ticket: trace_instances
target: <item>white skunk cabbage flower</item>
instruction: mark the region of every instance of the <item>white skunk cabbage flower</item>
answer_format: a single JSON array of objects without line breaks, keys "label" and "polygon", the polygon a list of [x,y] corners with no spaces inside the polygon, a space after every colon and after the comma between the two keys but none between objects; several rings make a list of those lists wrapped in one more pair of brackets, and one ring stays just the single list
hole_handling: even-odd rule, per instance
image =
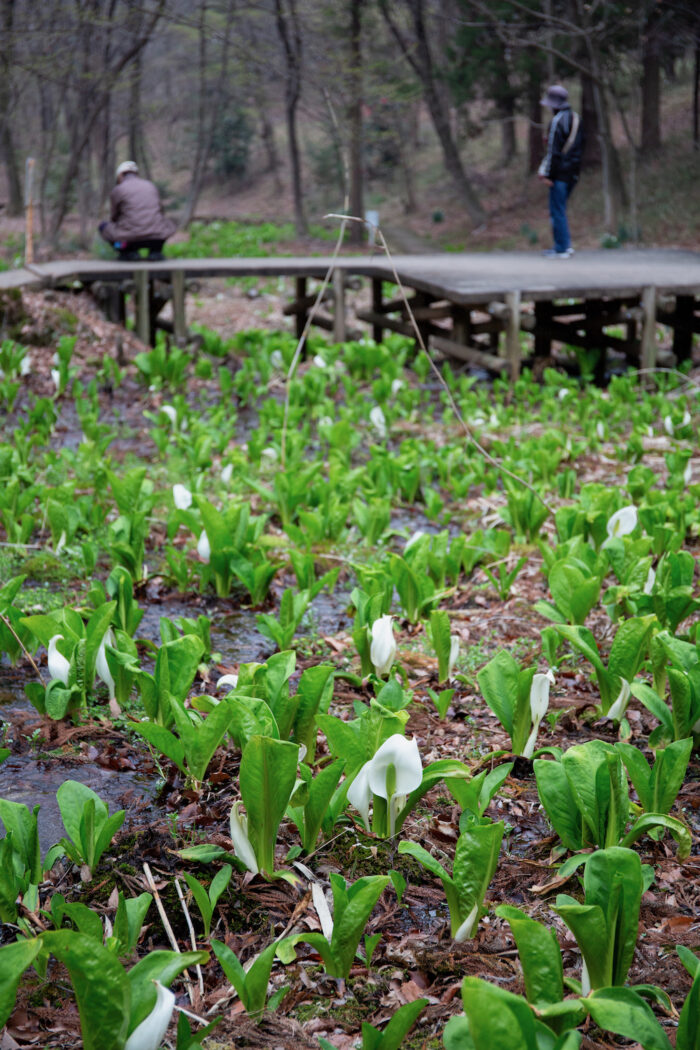
[{"label": "white skunk cabbage flower", "polygon": [[590,979],[587,966],[585,961],[583,958],[582,961],[581,988],[582,997],[587,997],[591,991]]},{"label": "white skunk cabbage flower", "polygon": [[313,363],[315,367],[324,369],[326,368],[326,364],[325,360],[320,354],[316,354],[313,359]]},{"label": "white skunk cabbage flower", "polygon": [[193,499],[191,491],[184,485],[178,483],[173,486],[173,498],[176,509],[184,510],[188,509],[192,504],[192,499]]},{"label": "white skunk cabbage flower", "polygon": [[54,384],[57,392],[60,390],[60,370],[56,368],[52,368],[50,371],[51,377]]},{"label": "white skunk cabbage flower", "polygon": [[154,981],[157,995],[155,1006],[149,1015],[134,1030],[124,1046],[124,1050],[159,1050],[170,1022],[175,1004],[175,994],[158,981]]},{"label": "white skunk cabbage flower", "polygon": [[404,388],[404,383],[402,379],[397,378],[392,381],[391,388],[391,392],[392,396],[396,396],[400,390]]},{"label": "white skunk cabbage flower", "polygon": [[105,633],[99,646],[96,658],[95,670],[97,674],[108,688],[110,701],[115,701],[115,684],[107,662],[105,648],[107,644],[111,646],[115,646],[115,637],[110,626]]},{"label": "white skunk cabbage flower", "polygon": [[370,658],[378,677],[383,677],[389,673],[395,659],[397,648],[392,626],[392,616],[385,614],[372,624],[371,633]]},{"label": "white skunk cabbage flower", "polygon": [[472,937],[474,933],[474,928],[478,919],[479,906],[477,902],[474,906],[467,917],[457,930],[454,936],[455,942],[462,942]]},{"label": "white skunk cabbage flower", "polygon": [[406,796],[420,785],[423,776],[422,763],[415,738],[408,740],[400,734],[394,734],[383,743],[371,760],[362,767],[353,781],[347,795],[348,801],[361,813],[365,827],[369,831],[369,807],[372,795],[376,795],[387,800],[389,812],[389,835],[394,837],[396,816],[405,803]]},{"label": "white skunk cabbage flower", "polygon": [[52,680],[60,680],[63,684],[67,686],[69,677],[70,667],[70,661],[61,654],[57,647],[58,640],[62,640],[64,636],[60,633],[50,637],[48,649],[48,667],[50,676]]},{"label": "white skunk cabbage flower", "polygon": [[687,464],[683,474],[683,481],[686,486],[690,485],[692,478],[692,465],[690,461]]},{"label": "white skunk cabbage flower", "polygon": [[320,922],[323,935],[330,943],[332,938],[334,926],[333,919],[326,898],[323,888],[318,882],[314,881],[311,884],[312,900]]},{"label": "white skunk cabbage flower", "polygon": [[568,388],[562,387],[558,392],[558,400],[563,401],[569,395],[570,391]]},{"label": "white skunk cabbage flower", "polygon": [[282,370],[284,366],[284,362],[282,353],[278,348],[272,351],[270,358],[270,362],[273,367],[277,370]]},{"label": "white skunk cabbage flower", "polygon": [[57,556],[66,546],[67,540],[66,530],[62,530],[54,552]]},{"label": "white skunk cabbage flower", "polygon": [[233,472],[233,464],[230,463],[223,467],[221,474],[221,480],[223,484],[228,484],[231,480]]},{"label": "white skunk cabbage flower", "polygon": [[171,425],[174,427],[177,422],[177,413],[175,408],[171,405],[162,405],[160,411],[166,415],[170,421]]},{"label": "white skunk cabbage flower", "polygon": [[229,686],[231,690],[237,688],[238,679],[238,675],[234,674],[225,674],[218,679],[216,683],[216,688],[217,690],[225,686]]},{"label": "white skunk cabbage flower", "polygon": [[460,638],[456,635],[451,635],[450,640],[450,650],[448,658],[448,678],[450,678],[459,656],[460,648]]},{"label": "white skunk cabbage flower", "polygon": [[237,801],[233,804],[230,815],[230,830],[235,854],[253,874],[257,874],[259,870],[255,854],[247,834],[248,821],[246,816],[239,814],[241,803]]},{"label": "white skunk cabbage flower", "polygon": [[653,568],[650,566],[643,590],[643,594],[649,595],[652,593],[655,583],[656,578],[656,574]]},{"label": "white skunk cabbage flower", "polygon": [[421,530],[415,530],[411,535],[406,542],[404,546],[404,553],[408,550],[426,534]]},{"label": "white skunk cabbage flower", "polygon": [[599,440],[603,440],[605,436],[605,429],[604,425],[602,421],[598,421],[596,425],[596,433]]},{"label": "white skunk cabbage flower", "polygon": [[626,679],[622,678],[620,691],[616,699],[608,711],[605,717],[618,722],[623,718],[631,695],[631,688],[630,684]]},{"label": "white skunk cabbage flower", "polygon": [[666,415],[663,420],[663,426],[667,434],[672,437],[674,433],[674,426],[673,421],[671,415]]},{"label": "white skunk cabbage flower", "polygon": [[530,759],[533,755],[538,732],[541,721],[548,710],[550,686],[555,684],[555,678],[551,669],[544,673],[536,673],[533,677],[530,693],[530,704],[532,728],[523,751],[523,757]]},{"label": "white skunk cabbage flower", "polygon": [[690,413],[686,408],[681,422],[681,426],[687,426],[691,421],[691,417]]},{"label": "white skunk cabbage flower", "polygon": [[20,365],[20,376],[24,377],[32,372],[32,365],[30,355],[26,354],[22,359]]},{"label": "white skunk cabbage flower", "polygon": [[372,426],[380,439],[385,439],[387,435],[387,429],[386,420],[383,411],[379,405],[375,405],[370,411],[369,415],[369,419]]},{"label": "white skunk cabbage flower", "polygon": [[205,530],[203,530],[199,538],[197,545],[197,552],[202,561],[206,564],[210,563],[211,550],[208,536]]},{"label": "white skunk cabbage flower", "polygon": [[268,446],[261,451],[261,456],[264,457],[270,461],[273,462],[277,461],[278,457],[277,451],[273,446]]},{"label": "white skunk cabbage flower", "polygon": [[638,519],[637,508],[633,505],[628,505],[615,512],[610,518],[607,523],[607,533],[609,538],[620,537],[630,534],[637,526]]}]

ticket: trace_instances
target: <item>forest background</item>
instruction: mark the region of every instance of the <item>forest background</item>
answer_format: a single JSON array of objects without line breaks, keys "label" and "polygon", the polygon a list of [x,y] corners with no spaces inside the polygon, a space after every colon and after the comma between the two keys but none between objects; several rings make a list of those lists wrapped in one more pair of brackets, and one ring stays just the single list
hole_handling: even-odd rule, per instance
[{"label": "forest background", "polygon": [[296,238],[306,238],[325,212],[347,207],[355,215],[374,208],[391,228],[445,249],[528,248],[547,237],[546,195],[536,177],[548,115],[539,103],[547,82],[565,83],[588,131],[584,174],[571,211],[577,245],[616,247],[627,242],[695,246],[700,228],[700,195],[697,191],[700,132],[700,9],[694,0],[639,0],[633,3],[571,0],[211,0],[0,0],[0,252],[7,263],[22,252],[26,157],[36,158],[33,196],[43,255],[95,249],[95,223],[105,215],[116,164],[129,156],[159,185],[164,201],[183,229],[195,218],[293,221]]}]

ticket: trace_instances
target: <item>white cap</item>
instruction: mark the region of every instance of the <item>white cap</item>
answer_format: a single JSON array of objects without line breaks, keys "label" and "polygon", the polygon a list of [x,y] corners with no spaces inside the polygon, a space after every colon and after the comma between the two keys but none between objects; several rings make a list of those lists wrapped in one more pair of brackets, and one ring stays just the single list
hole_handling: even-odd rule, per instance
[{"label": "white cap", "polygon": [[117,179],[121,174],[132,173],[138,174],[138,165],[132,160],[128,160],[121,163],[117,168],[115,172]]}]

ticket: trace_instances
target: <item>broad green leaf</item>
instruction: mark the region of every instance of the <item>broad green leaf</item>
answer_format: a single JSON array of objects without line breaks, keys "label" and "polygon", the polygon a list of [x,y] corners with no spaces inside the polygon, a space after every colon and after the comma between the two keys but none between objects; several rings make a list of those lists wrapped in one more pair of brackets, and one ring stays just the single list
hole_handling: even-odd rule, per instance
[{"label": "broad green leaf", "polygon": [[283,817],[295,784],[299,750],[296,744],[255,735],[247,744],[241,760],[239,780],[241,794],[248,818],[248,834],[261,870],[271,873],[274,869],[274,848],[279,825]]},{"label": "broad green leaf", "polygon": [[132,967],[127,975],[131,992],[131,1012],[128,1021],[129,1035],[143,1021],[153,1008],[156,1000],[156,991],[152,981],[157,980],[165,986],[169,986],[173,980],[187,968],[199,964],[204,965],[209,959],[209,953],[202,951],[177,952],[165,950],[156,950],[151,952]]},{"label": "broad green leaf", "polygon": [[423,847],[416,843],[405,840],[399,843],[399,853],[409,855],[413,857],[427,870],[444,882],[452,880],[450,876],[443,866]]},{"label": "broad green leaf", "polygon": [[14,1009],[17,991],[22,975],[42,949],[42,942],[38,937],[9,943],[0,947],[0,1029],[2,1029]]},{"label": "broad green leaf", "polygon": [[676,1050],[700,1050],[700,971],[696,971],[693,983],[682,1008],[677,1029]]},{"label": "broad green leaf", "polygon": [[500,821],[492,824],[474,825],[461,833],[456,847],[452,879],[456,889],[459,906],[459,916],[451,916],[453,937],[476,906],[477,909],[471,927],[466,933],[467,937],[472,936],[478,922],[479,914],[478,910],[482,905],[485,893],[496,869],[504,831],[504,823]]},{"label": "broad green leaf", "polygon": [[155,749],[169,759],[186,775],[187,771],[185,761],[185,746],[184,742],[163,726],[151,721],[133,722],[131,728],[150,743]]},{"label": "broad green leaf", "polygon": [[619,627],[612,644],[608,664],[609,672],[632,682],[646,654],[649,640],[655,620],[653,615],[642,617],[634,617],[624,621]]},{"label": "broad green leaf", "polygon": [[122,1050],[128,1031],[132,999],[130,984],[124,970],[114,954],[90,937],[68,930],[44,933],[41,938],[44,947],[65,965],[69,973],[79,1011],[84,1050]]},{"label": "broad green leaf", "polygon": [[666,814],[645,813],[636,820],[630,829],[620,842],[621,846],[629,847],[650,830],[654,828],[667,828],[678,844],[677,856],[678,860],[684,860],[690,855],[692,844],[691,836],[688,828],[681,821]]},{"label": "broad green leaf", "polygon": [[380,1035],[380,1039],[377,1045],[378,1050],[399,1050],[407,1034],[424,1008],[428,1005],[428,999],[420,998],[402,1006],[397,1009],[385,1029]]},{"label": "broad green leaf", "polygon": [[465,976],[462,986],[462,999],[476,1050],[532,1050],[537,1046],[533,1013],[524,999],[479,978]]},{"label": "broad green leaf", "polygon": [[12,848],[20,855],[31,882],[37,885],[42,881],[42,870],[38,831],[37,816],[41,806],[35,806],[31,812],[26,805],[0,798],[0,819],[4,825],[6,833],[12,835]]},{"label": "broad green leaf", "polygon": [[623,987],[609,987],[596,990],[589,997],[582,999],[582,1004],[600,1028],[640,1043],[644,1050],[671,1050],[671,1044],[650,1008],[632,989]]},{"label": "broad green leaf", "polygon": [[561,763],[537,758],[533,764],[539,797],[550,822],[564,845],[570,850],[580,850],[583,844],[581,817],[566,775]]},{"label": "broad green leaf", "polygon": [[527,1001],[534,1005],[559,1003],[563,998],[563,971],[561,955],[555,931],[532,919],[519,909],[508,905],[503,905],[496,908],[496,914],[508,921],[517,947],[523,972]]},{"label": "broad green leaf", "polygon": [[520,672],[518,665],[511,655],[502,649],[476,675],[483,697],[512,739],[514,720],[518,699],[518,680]]},{"label": "broad green leaf", "polygon": [[389,876],[364,876],[351,885],[346,885],[343,879],[334,873],[330,876],[334,899],[333,930],[331,946],[338,971],[334,976],[348,977],[361,938],[370,915],[379,897],[390,881]]}]

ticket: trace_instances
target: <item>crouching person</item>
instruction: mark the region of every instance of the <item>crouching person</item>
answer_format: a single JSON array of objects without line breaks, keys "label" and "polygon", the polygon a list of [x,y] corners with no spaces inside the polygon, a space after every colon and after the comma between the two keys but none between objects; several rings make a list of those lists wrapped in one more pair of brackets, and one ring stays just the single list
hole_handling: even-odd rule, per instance
[{"label": "crouching person", "polygon": [[150,181],[139,176],[137,164],[133,161],[125,161],[116,168],[116,184],[110,195],[111,212],[110,221],[99,223],[99,234],[117,251],[120,260],[135,260],[140,258],[139,249],[148,249],[148,259],[156,261],[163,258],[162,251],[164,241],[176,231],[176,225],[173,220],[165,215],[157,187]]}]

